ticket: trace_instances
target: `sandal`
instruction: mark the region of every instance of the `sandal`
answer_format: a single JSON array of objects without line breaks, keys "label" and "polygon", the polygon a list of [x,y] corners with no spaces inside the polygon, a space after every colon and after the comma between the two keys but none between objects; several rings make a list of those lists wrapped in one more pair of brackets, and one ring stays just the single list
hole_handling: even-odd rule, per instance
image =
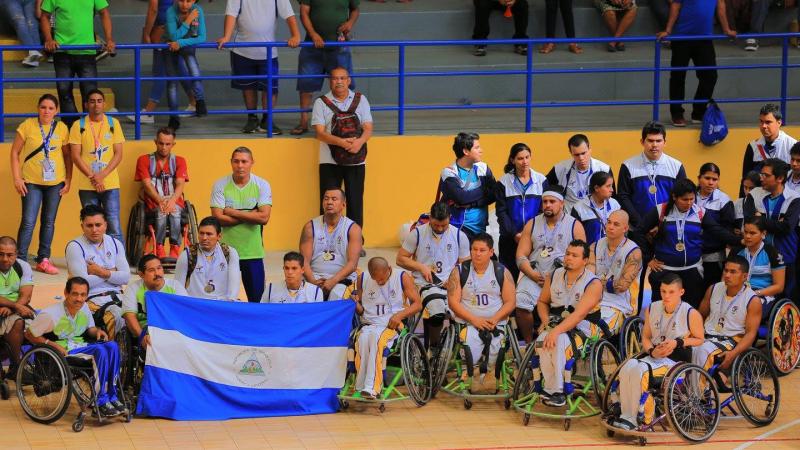
[{"label": "sandal", "polygon": [[299,125],[291,130],[290,131],[290,135],[297,136],[303,135],[309,131],[308,127],[303,127]]},{"label": "sandal", "polygon": [[539,50],[540,55],[541,54],[548,54],[555,50],[555,44],[551,43],[547,43],[547,44],[542,45]]},{"label": "sandal", "polygon": [[608,52],[612,53],[617,51],[615,44],[613,42],[609,42],[606,47]]},{"label": "sandal", "polygon": [[575,54],[579,54],[583,53],[583,49],[576,43],[571,43],[573,44],[569,44],[569,51]]},{"label": "sandal", "polygon": [[616,44],[616,51],[620,52],[624,52],[626,49],[626,47],[624,43],[623,42],[619,42],[617,43]]}]

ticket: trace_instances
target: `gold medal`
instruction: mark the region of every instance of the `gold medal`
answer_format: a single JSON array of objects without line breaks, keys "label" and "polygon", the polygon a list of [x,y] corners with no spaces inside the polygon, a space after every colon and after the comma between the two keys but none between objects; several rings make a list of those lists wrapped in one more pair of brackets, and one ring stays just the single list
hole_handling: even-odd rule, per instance
[{"label": "gold medal", "polygon": [[332,252],[328,251],[324,251],[326,252],[323,252],[323,260],[325,261],[329,261],[333,260],[333,256]]},{"label": "gold medal", "polygon": [[681,241],[680,241],[676,243],[675,248],[676,250],[681,252],[685,251],[686,248],[684,243]]},{"label": "gold medal", "polygon": [[544,248],[540,253],[540,256],[543,258],[547,258],[550,256],[550,252],[548,248]]},{"label": "gold medal", "polygon": [[203,288],[205,292],[210,294],[210,293],[214,292],[215,288],[213,284],[209,281],[207,285]]},{"label": "gold medal", "polygon": [[718,323],[715,327],[715,332],[719,333],[722,332],[722,328],[721,324]]},{"label": "gold medal", "polygon": [[657,188],[654,184],[650,186],[649,189],[650,194],[656,194],[657,192]]}]

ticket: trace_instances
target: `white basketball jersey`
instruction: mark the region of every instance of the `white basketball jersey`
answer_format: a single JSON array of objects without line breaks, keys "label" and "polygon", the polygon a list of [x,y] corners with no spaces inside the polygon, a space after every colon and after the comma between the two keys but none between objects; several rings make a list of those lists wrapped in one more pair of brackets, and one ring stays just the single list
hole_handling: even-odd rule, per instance
[{"label": "white basketball jersey", "polygon": [[[412,235],[416,234],[418,238],[416,249],[414,253],[415,260],[420,263],[432,268],[433,273],[442,281],[445,281],[456,265],[459,257],[460,235],[461,233],[458,228],[450,225],[446,231],[440,236],[435,235],[429,224],[425,224],[416,228]],[[420,286],[428,284],[419,272],[414,272],[415,283]]]},{"label": "white basketball jersey", "polygon": [[689,322],[689,314],[693,308],[687,302],[681,302],[673,313],[667,314],[664,310],[664,305],[663,301],[656,301],[650,305],[649,314],[649,319],[651,335],[653,344],[656,345],[668,340],[673,340],[679,338],[685,338],[690,335]]},{"label": "white basketball jersey", "polygon": [[588,269],[583,272],[571,287],[567,287],[566,271],[563,267],[555,270],[551,278],[550,290],[551,296],[551,308],[560,307],[575,307],[583,295],[589,283],[598,278]]},{"label": "white basketball jersey", "polygon": [[[625,263],[629,255],[635,250],[639,248],[637,244],[631,240],[626,238],[619,244],[611,255],[608,251],[608,238],[602,238],[596,243],[595,252],[595,263],[596,276],[600,278],[601,282],[605,285],[606,280],[612,277],[617,280],[621,277]],[[633,313],[635,309],[636,298],[632,296],[630,291],[626,291],[622,293],[609,293],[604,288],[601,306],[611,307],[620,311],[627,316]]]},{"label": "white basketball jersey", "polygon": [[724,336],[729,337],[742,336],[745,332],[745,325],[748,305],[751,299],[757,295],[745,283],[743,289],[731,298],[726,299],[726,287],[722,281],[712,286],[712,292],[710,298],[710,308],[709,315],[705,321],[704,327],[706,335]]},{"label": "white basketball jersey", "polygon": [[400,311],[404,308],[404,296],[402,282],[402,278],[403,270],[393,268],[390,276],[386,283],[382,286],[372,279],[368,271],[363,272],[362,278],[361,299],[361,303],[364,309],[362,317],[363,322],[373,325],[387,325],[392,315]]},{"label": "white basketball jersey", "polygon": [[534,269],[542,274],[548,273],[552,271],[555,260],[563,258],[569,243],[574,239],[573,231],[576,219],[562,212],[563,216],[556,224],[553,229],[548,228],[545,216],[541,214],[535,217],[531,233],[532,246],[533,250],[529,258],[530,262],[535,265]]},{"label": "white basketball jersey", "polygon": [[475,270],[474,266],[470,263],[470,269],[466,280],[462,288],[462,298],[461,303],[471,313],[479,317],[486,318],[490,318],[496,314],[501,308],[503,304],[500,280],[496,279],[493,263],[490,262],[483,274],[478,274]]},{"label": "white basketball jersey", "polygon": [[[323,221],[323,215],[315,218],[311,220],[312,231],[313,247],[312,256],[310,264],[315,277],[320,278],[328,278],[336,274],[346,264],[347,258],[348,238],[350,229],[354,222],[345,216],[340,217],[339,221],[333,230],[329,232],[327,224]],[[356,274],[352,274],[349,278],[354,279]]]},{"label": "white basketball jersey", "polygon": [[284,280],[276,283],[270,283],[264,292],[261,303],[309,303],[322,301],[323,297],[321,289],[317,286],[310,283],[302,282],[298,290],[289,290]]}]

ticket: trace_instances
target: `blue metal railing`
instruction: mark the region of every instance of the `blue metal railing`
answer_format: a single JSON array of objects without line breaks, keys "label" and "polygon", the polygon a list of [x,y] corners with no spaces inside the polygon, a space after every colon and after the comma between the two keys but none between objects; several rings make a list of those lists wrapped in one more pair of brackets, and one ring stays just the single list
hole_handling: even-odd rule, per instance
[{"label": "blue metal railing", "polygon": [[[661,72],[710,69],[726,70],[781,69],[780,95],[773,97],[763,97],[714,99],[719,103],[780,102],[786,120],[788,102],[800,100],[800,97],[788,96],[789,69],[798,68],[800,64],[789,64],[789,37],[799,37],[800,33],[742,34],[737,38],[780,39],[782,46],[780,62],[769,64],[720,65],[711,67],[672,68],[662,66],[660,42],[652,36],[613,38],[542,39],[436,41],[358,41],[326,43],[326,47],[394,47],[398,50],[397,72],[351,73],[352,78],[397,78],[397,106],[372,106],[372,111],[397,111],[397,134],[405,135],[405,112],[425,110],[496,109],[524,109],[525,132],[532,132],[533,109],[572,107],[613,106],[652,106],[652,119],[658,121],[660,105],[703,102],[707,100],[662,100],[661,95]],[[407,105],[406,100],[406,83],[409,78],[453,76],[525,76],[525,101],[509,103]],[[534,102],[534,76],[561,74],[636,73],[653,72],[652,98],[644,100],[572,101],[558,102]],[[510,70],[424,71],[407,71],[406,66],[406,49],[410,47],[435,47],[489,45],[521,45],[529,45],[524,69]],[[652,67],[615,67],[593,68],[537,69],[534,64],[535,45],[549,43],[577,43],[598,44],[612,42],[646,42],[654,46]],[[142,83],[159,80],[218,80],[253,79],[253,76],[220,75],[156,77],[142,75],[142,50],[166,48],[166,44],[123,44],[116,47],[118,51],[134,51],[134,70],[132,76],[81,78],[59,78],[23,77],[7,78],[0,63],[0,129],[4,129],[6,118],[34,117],[35,114],[7,114],[4,109],[3,94],[7,83],[51,83],[57,81],[134,82],[134,112],[117,112],[112,115],[133,115],[135,119],[135,139],[141,139],[141,103]],[[253,110],[239,109],[211,109],[208,114],[217,115],[251,113],[262,113],[267,115],[266,137],[271,137],[274,114],[308,112],[299,108],[274,108],[272,97],[268,94],[266,108]],[[284,75],[272,73],[272,64],[268,64],[264,79],[269,93],[273,84],[283,79],[325,78],[325,75]],[[264,47],[269,55],[273,48],[287,47],[286,42],[259,42],[255,43],[227,43],[225,49],[244,47]],[[668,41],[731,39],[724,35],[707,36],[669,36]],[[5,51],[41,49],[22,45],[0,46],[0,59]],[[184,111],[152,111],[148,115],[179,115]],[[99,48],[98,46],[63,46],[64,50],[82,50]],[[202,49],[216,49],[216,43],[205,43],[195,46]],[[303,42],[300,46],[313,46],[311,42]],[[73,113],[61,116],[76,116],[81,114]],[[5,137],[0,132],[0,143]]]}]

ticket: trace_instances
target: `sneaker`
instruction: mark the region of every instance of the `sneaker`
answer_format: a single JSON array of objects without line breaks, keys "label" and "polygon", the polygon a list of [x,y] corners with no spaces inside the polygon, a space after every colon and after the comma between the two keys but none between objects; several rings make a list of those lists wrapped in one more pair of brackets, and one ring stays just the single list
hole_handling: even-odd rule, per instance
[{"label": "sneaker", "polygon": [[117,416],[122,413],[114,407],[111,402],[109,402],[102,405],[98,408],[100,414],[104,417],[112,417]]},{"label": "sneaker", "polygon": [[691,124],[696,125],[702,125],[703,121],[701,117],[701,119],[693,118],[691,118]]},{"label": "sneaker", "polygon": [[59,270],[50,262],[48,258],[44,258],[36,265],[35,270],[50,275],[55,275],[59,274]]},{"label": "sneaker", "polygon": [[180,128],[181,124],[180,119],[176,116],[170,116],[168,124],[168,127],[176,131]]},{"label": "sneaker", "polygon": [[[265,115],[259,122],[259,126],[257,131],[262,132],[266,132],[267,128],[267,120]],[[272,134],[275,135],[282,135],[283,133],[282,129],[279,128],[273,121],[272,130]]]},{"label": "sneaker", "polygon": [[171,243],[170,246],[169,254],[169,258],[178,259],[180,256],[180,245]]},{"label": "sneaker", "polygon": [[[140,110],[140,122],[143,124],[153,124],[155,120],[154,115],[145,113],[149,112],[145,109]],[[136,115],[127,115],[126,118],[131,122],[135,123],[136,119]]]},{"label": "sneaker", "polygon": [[[5,379],[14,381],[16,378],[18,367],[18,366],[12,363],[4,373],[4,377]],[[2,379],[0,379],[0,382],[2,382]]]},{"label": "sneaker", "polygon": [[750,38],[752,39],[748,39],[744,42],[746,42],[744,49],[747,51],[757,51],[759,47],[758,41],[755,39]]},{"label": "sneaker", "polygon": [[543,401],[545,405],[553,407],[561,407],[566,405],[566,399],[563,393],[555,393],[553,394],[545,395]]},{"label": "sneaker", "polygon": [[627,430],[631,431],[636,429],[635,425],[629,421],[621,418],[615,418],[611,424],[613,426],[620,429]]},{"label": "sneaker", "polygon": [[191,116],[195,115],[196,111],[196,106],[191,104],[189,104],[185,109],[185,114],[183,114],[181,115],[187,116]]},{"label": "sneaker", "polygon": [[118,400],[114,400],[110,402],[109,403],[121,414],[126,414],[128,413],[128,409],[123,403]]},{"label": "sneaker", "polygon": [[672,125],[676,127],[686,127],[687,125],[685,118],[681,116],[682,117],[673,117],[672,120]]},{"label": "sneaker", "polygon": [[485,45],[476,45],[474,48],[473,55],[479,57],[486,56],[487,53]]},{"label": "sneaker", "polygon": [[256,115],[248,115],[248,119],[246,124],[241,131],[246,134],[253,134],[258,130],[259,126],[259,121]]},{"label": "sneaker", "polygon": [[28,67],[38,67],[39,65],[39,61],[40,55],[30,54],[21,61],[22,65]]},{"label": "sneaker", "polygon": [[376,399],[375,394],[374,394],[370,391],[366,390],[362,390],[360,393],[362,398],[372,400]]},{"label": "sneaker", "polygon": [[195,109],[195,116],[198,117],[203,117],[208,115],[206,104],[204,100],[197,100],[196,106]]},{"label": "sneaker", "polygon": [[161,244],[157,244],[159,245],[156,245],[156,256],[161,259],[163,259],[166,255],[164,248],[165,247]]}]

